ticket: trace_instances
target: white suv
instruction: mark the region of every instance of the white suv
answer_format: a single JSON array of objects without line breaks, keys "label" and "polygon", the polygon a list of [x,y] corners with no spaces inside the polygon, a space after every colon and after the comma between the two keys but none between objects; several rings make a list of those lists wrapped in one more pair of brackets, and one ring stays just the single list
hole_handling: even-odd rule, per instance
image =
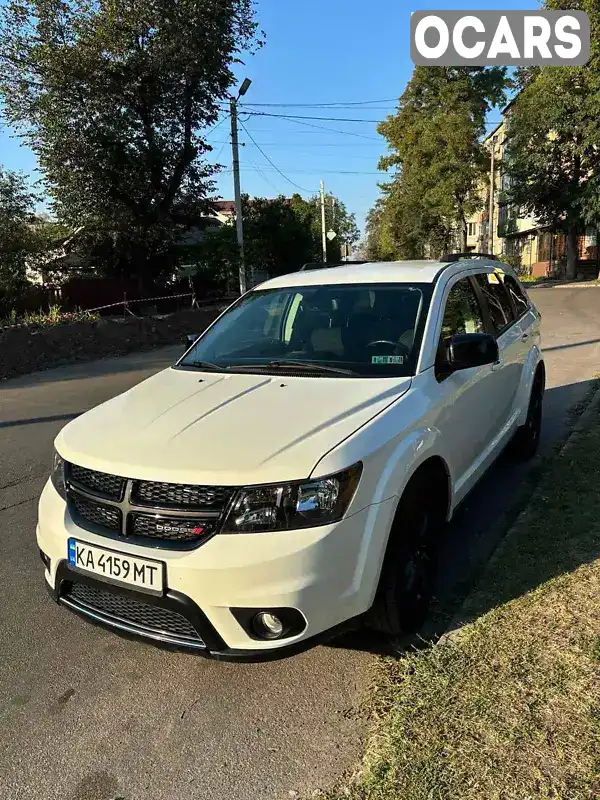
[{"label": "white suv", "polygon": [[302,271],[269,280],[237,300],[192,345],[176,364],[69,423],[56,438],[53,471],[40,499],[37,535],[47,583],[55,600],[87,618],[126,633],[197,650],[220,658],[259,659],[294,652],[361,620],[391,636],[419,629],[431,595],[436,550],[444,523],[509,441],[518,457],[534,455],[540,434],[545,373],[540,347],[540,316],[510,268],[492,259],[470,260],[454,256],[442,261],[375,263]]}]

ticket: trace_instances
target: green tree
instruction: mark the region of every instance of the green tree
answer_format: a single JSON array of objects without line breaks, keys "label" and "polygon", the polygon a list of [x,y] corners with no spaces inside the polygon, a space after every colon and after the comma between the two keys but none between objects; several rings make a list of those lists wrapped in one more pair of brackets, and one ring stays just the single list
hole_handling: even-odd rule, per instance
[{"label": "green tree", "polygon": [[432,255],[440,255],[450,249],[453,233],[452,225],[424,207],[420,200],[418,192],[407,187],[402,175],[398,175],[389,183],[380,185],[382,194],[369,214],[366,221],[367,247],[369,258],[380,260],[420,259]]},{"label": "green tree", "polygon": [[24,132],[25,138],[38,157],[58,217],[74,226],[83,225],[96,249],[107,253],[113,269],[136,277],[142,289],[172,272],[173,243],[207,211],[214,170],[204,159],[210,147],[201,133],[218,120],[220,106],[234,80],[231,66],[243,51],[259,45],[252,0],[117,0],[107,3],[96,0],[9,0],[0,10],[0,88],[8,121]]},{"label": "green tree", "polygon": [[567,277],[572,278],[576,275],[577,235],[583,223],[597,225],[600,219],[600,63],[600,8],[598,0],[547,0],[546,7],[553,10],[583,10],[589,14],[592,26],[592,56],[585,67],[543,67],[533,71],[521,81],[522,89],[511,110],[508,127],[507,169],[510,173],[512,184],[509,194],[511,201],[536,217],[539,222],[565,232],[567,236]]},{"label": "green tree", "polygon": [[401,190],[388,193],[396,203],[396,211],[406,218],[402,225],[409,221],[424,232],[434,223],[437,237],[439,231],[458,230],[461,248],[466,249],[467,218],[481,206],[479,184],[489,166],[489,157],[482,143],[487,112],[504,102],[508,81],[505,67],[416,67],[410,82],[400,100],[398,111],[379,125],[379,132],[387,139],[391,154],[381,159],[380,167],[386,169],[395,168],[401,175]]},{"label": "green tree", "polygon": [[0,166],[0,312],[5,313],[28,285],[26,274],[28,259],[35,248],[31,225],[34,218],[34,209],[36,197],[30,190],[25,177],[22,173],[4,170]]},{"label": "green tree", "polygon": [[[341,260],[342,245],[354,246],[360,238],[360,234],[354,214],[349,213],[344,203],[332,193],[326,193],[324,198],[325,206],[325,223],[326,231],[333,231],[337,234],[333,240],[327,240],[327,262],[335,262]],[[316,248],[317,260],[322,259],[322,240],[320,196],[316,195],[308,201],[312,223],[312,229],[314,240],[319,244]]]},{"label": "green tree", "polygon": [[297,196],[291,200],[282,196],[275,199],[252,198],[242,197],[246,264],[248,270],[265,271],[272,276],[293,272],[312,259],[314,248],[314,238],[311,226],[311,216],[302,213],[302,199]]},{"label": "green tree", "polygon": [[[320,201],[318,197],[305,200],[297,193],[290,198],[280,196],[274,199],[242,197],[242,207],[244,226],[244,248],[247,274],[266,272],[270,277],[295,271],[308,262],[320,262],[322,254]],[[227,282],[232,286],[237,279],[239,261],[235,225],[228,224],[215,231],[207,231],[201,242],[187,249],[188,260],[198,265],[200,275],[206,278],[210,274],[221,285]],[[358,240],[359,234],[354,217],[340,200],[332,195],[327,195],[326,225],[337,232],[336,239],[328,243],[328,261],[340,261],[340,243],[354,245]]]}]

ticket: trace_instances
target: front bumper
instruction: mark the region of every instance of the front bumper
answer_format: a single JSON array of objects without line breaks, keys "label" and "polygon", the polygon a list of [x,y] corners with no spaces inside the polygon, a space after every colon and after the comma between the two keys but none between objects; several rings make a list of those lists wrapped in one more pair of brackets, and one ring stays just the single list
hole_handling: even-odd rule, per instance
[{"label": "front bumper", "polygon": [[[179,551],[137,546],[125,539],[117,541],[80,529],[72,520],[63,501],[49,481],[40,498],[37,540],[46,561],[46,582],[54,599],[93,622],[110,627],[124,634],[143,637],[165,645],[189,648],[205,655],[234,660],[264,660],[289,655],[311,646],[324,638],[353,625],[372,603],[378,572],[372,563],[385,543],[376,543],[393,513],[393,501],[366,508],[334,525],[302,530],[261,534],[218,534],[195,550]],[[72,571],[67,560],[67,541],[71,537],[99,546],[116,549],[125,554],[162,560],[166,566],[166,588],[163,595],[154,597],[99,580],[90,575]],[[302,631],[278,640],[262,640],[252,635],[239,612],[245,609],[293,609],[303,621]],[[163,635],[157,625],[131,625],[129,617],[121,612],[122,605],[136,603],[136,617],[165,613],[178,615],[191,623],[197,638]],[[90,593],[110,602],[101,604],[104,610],[88,603]],[[86,596],[84,590],[72,591],[74,585],[88,587]]]}]

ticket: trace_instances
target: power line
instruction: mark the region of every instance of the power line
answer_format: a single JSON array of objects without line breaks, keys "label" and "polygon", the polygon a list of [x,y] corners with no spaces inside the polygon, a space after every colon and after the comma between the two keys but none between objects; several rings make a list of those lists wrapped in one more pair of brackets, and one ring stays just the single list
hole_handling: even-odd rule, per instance
[{"label": "power line", "polygon": [[271,182],[258,166],[253,160],[249,159],[250,163],[266,183],[270,185],[275,191],[279,191],[275,185]]},{"label": "power line", "polygon": [[323,108],[345,106],[351,107],[354,106],[368,105],[382,103],[397,103],[398,98],[389,98],[391,99],[362,101],[337,101],[325,103],[257,103],[249,102],[243,104],[255,107],[274,107]]},{"label": "power line", "polygon": [[[367,160],[372,162],[377,160],[378,156],[373,154],[367,155],[344,154],[342,158],[346,159]],[[303,154],[312,157],[319,156],[323,156],[331,158],[336,156],[336,154],[332,152],[324,152],[320,154],[318,153],[306,151],[295,151],[295,155],[301,155]],[[259,144],[267,147],[267,143],[257,143],[256,145],[252,143],[240,142],[240,146],[255,147]],[[280,145],[276,143],[270,143],[270,146],[277,147],[286,147],[291,145]],[[306,147],[309,145],[298,143],[297,147]]]},{"label": "power line", "polygon": [[308,193],[312,193],[311,190],[305,188],[300,186],[290,179],[274,164],[270,158],[255,141],[253,137],[246,127],[244,123],[240,121],[240,125],[249,137],[259,151],[263,156],[282,177],[292,185],[304,192]]},{"label": "power line", "polygon": [[284,109],[288,108],[292,109],[297,108],[301,109],[336,110],[365,110],[369,111],[374,110],[392,112],[397,110],[397,105],[358,107],[355,105],[325,105],[291,104],[287,105],[281,104],[264,104],[244,103],[243,108],[247,109],[270,108],[280,108]]},{"label": "power line", "polygon": [[230,115],[231,114],[227,113],[216,123],[214,125],[207,129],[206,133],[211,133],[213,132],[222,124],[229,118]]},{"label": "power line", "polygon": [[288,117],[284,117],[295,124],[336,133],[344,135],[368,139],[373,141],[377,141],[381,142],[381,139],[377,137],[365,134],[358,133],[350,131],[346,131],[338,129],[334,129],[327,126],[315,125],[315,124]]},{"label": "power line", "polygon": [[363,119],[339,117],[331,117],[311,116],[301,115],[279,114],[270,112],[252,111],[245,111],[250,116],[257,116],[283,118],[289,119],[302,120],[332,121],[358,123],[378,124],[382,121],[379,119]]},{"label": "power line", "polygon": [[[258,142],[261,146],[282,147],[316,147],[331,148],[350,147],[354,148],[359,147],[376,147],[380,148],[382,144],[377,142],[372,144],[368,143],[324,142],[326,143],[308,142],[280,142]],[[226,141],[217,140],[210,144],[226,144],[230,142]],[[313,131],[299,131],[299,133],[313,133]],[[264,129],[260,129],[262,134]]]},{"label": "power line", "polygon": [[[215,159],[215,161],[219,162],[218,161],[221,155],[226,144],[228,144],[230,143],[225,140],[226,141],[222,142],[222,145]],[[218,144],[220,142],[215,142],[215,144]]]},{"label": "power line", "polygon": [[[289,169],[286,171],[293,173],[313,175],[328,174],[366,175],[378,175],[384,178],[388,173],[381,171],[363,171],[316,169],[317,170]],[[291,183],[292,183],[281,171],[275,164],[273,167],[262,167],[262,169],[268,170],[273,169],[284,176]],[[233,171],[230,169],[223,171],[228,173]],[[310,193],[309,189],[303,189],[303,191]],[[251,169],[242,167],[242,171],[245,169]]]}]

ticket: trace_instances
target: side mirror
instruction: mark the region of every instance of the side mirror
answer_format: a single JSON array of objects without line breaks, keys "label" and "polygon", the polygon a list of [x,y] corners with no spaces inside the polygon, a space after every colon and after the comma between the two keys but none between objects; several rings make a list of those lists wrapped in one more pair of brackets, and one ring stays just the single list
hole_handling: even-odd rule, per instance
[{"label": "side mirror", "polygon": [[455,334],[444,342],[446,353],[446,364],[450,371],[453,372],[499,362],[499,351],[496,339],[488,334],[474,333],[472,334]]}]

